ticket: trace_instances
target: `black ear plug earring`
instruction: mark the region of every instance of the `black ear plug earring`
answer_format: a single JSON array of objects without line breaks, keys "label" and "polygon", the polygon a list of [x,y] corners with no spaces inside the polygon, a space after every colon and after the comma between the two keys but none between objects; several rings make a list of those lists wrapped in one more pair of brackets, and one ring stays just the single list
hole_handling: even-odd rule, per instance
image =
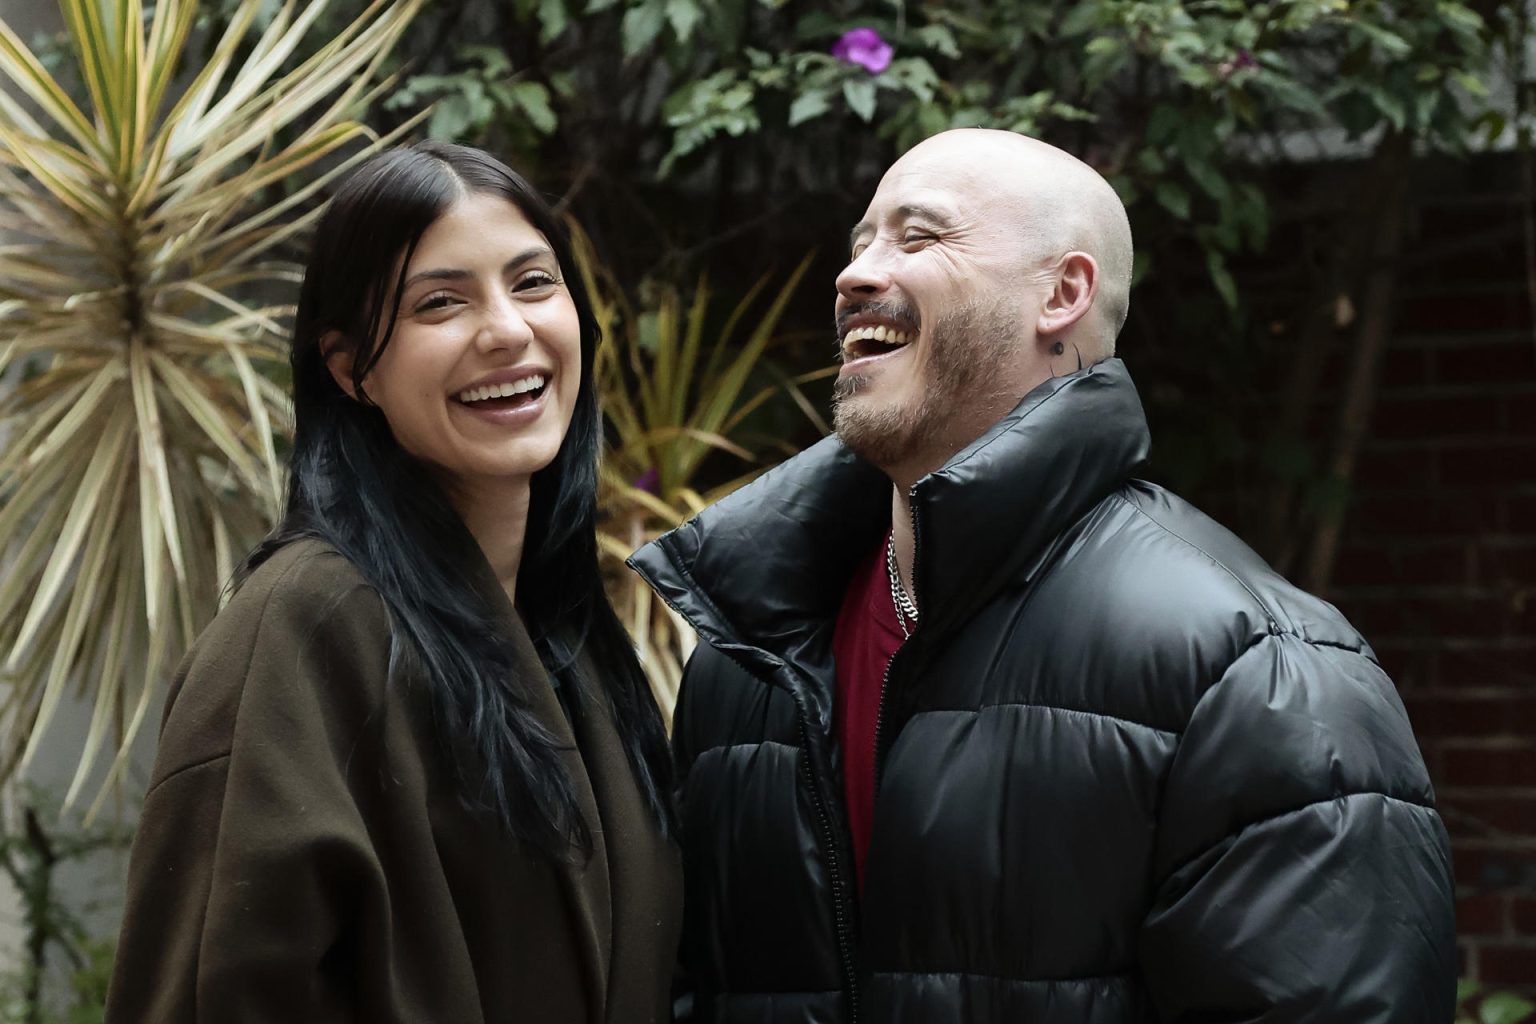
[{"label": "black ear plug earring", "polygon": [[1051,348],[1051,352],[1055,355],[1060,355],[1064,354],[1064,346],[1061,341],[1057,341]]}]

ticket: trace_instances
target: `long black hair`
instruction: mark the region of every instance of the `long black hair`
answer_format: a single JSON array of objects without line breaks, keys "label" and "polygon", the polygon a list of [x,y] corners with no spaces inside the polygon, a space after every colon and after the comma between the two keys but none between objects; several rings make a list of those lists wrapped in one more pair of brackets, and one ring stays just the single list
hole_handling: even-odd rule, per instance
[{"label": "long black hair", "polygon": [[[602,590],[595,536],[597,469],[601,429],[591,370],[600,334],[565,232],[545,201],[522,177],[483,151],[434,141],[384,151],[361,166],[340,187],[318,224],[298,303],[291,353],[295,430],[284,519],[242,567],[241,580],[282,545],[301,537],[318,537],[339,550],[380,594],[391,617],[391,674],[406,670],[428,685],[437,733],[467,805],[496,819],[510,834],[561,860],[592,849],[557,738],[538,721],[512,675],[515,654],[499,623],[493,578],[474,537],[421,463],[396,444],[381,411],[368,402],[360,385],[392,337],[406,268],[423,233],[456,201],[469,194],[498,196],[511,202],[551,244],[580,321],[581,375],[571,423],[553,463],[532,475],[524,546],[516,585],[520,608],[541,660],[562,687],[577,686],[609,706],[639,788],[664,831],[669,831],[669,758],[662,722],[631,644]],[[323,339],[333,331],[351,347],[355,401],[338,386],[326,365]]]}]

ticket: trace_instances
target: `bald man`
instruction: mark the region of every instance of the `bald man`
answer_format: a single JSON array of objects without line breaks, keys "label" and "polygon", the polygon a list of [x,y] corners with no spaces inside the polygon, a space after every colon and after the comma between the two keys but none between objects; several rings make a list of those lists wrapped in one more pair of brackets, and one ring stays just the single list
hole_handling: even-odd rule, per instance
[{"label": "bald man", "polygon": [[1123,206],[1098,174],[1061,150],[1012,134],[974,130],[943,133],[915,147],[889,170],[851,239],[850,261],[837,280],[836,433],[642,550],[631,563],[700,633],[675,718],[686,851],[683,1015],[717,1024],[1256,1022],[1444,1024],[1453,1014],[1455,964],[1449,846],[1404,708],[1366,641],[1329,605],[1292,587],[1235,537],[1180,499],[1135,477],[1150,444],[1138,396],[1113,347],[1127,310],[1133,249]]}]

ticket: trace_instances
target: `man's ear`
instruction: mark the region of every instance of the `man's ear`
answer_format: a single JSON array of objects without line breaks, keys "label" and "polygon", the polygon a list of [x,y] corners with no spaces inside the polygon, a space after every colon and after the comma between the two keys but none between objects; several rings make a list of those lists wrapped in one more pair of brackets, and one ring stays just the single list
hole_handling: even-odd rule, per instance
[{"label": "man's ear", "polygon": [[1099,268],[1095,259],[1087,253],[1074,251],[1063,256],[1058,266],[1055,285],[1042,310],[1037,325],[1037,333],[1043,338],[1053,337],[1076,323],[1090,310],[1097,294],[1099,283]]},{"label": "man's ear", "polygon": [[338,330],[330,330],[321,336],[319,344],[323,359],[337,386],[346,394],[355,400],[359,399],[352,375],[356,350],[355,344]]}]

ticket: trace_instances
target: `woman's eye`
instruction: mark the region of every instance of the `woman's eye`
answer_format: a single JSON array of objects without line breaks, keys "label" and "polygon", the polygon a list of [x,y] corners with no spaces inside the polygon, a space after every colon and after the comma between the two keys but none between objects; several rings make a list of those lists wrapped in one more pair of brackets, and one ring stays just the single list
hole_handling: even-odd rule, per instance
[{"label": "woman's eye", "polygon": [[513,291],[527,291],[550,287],[560,283],[557,278],[545,271],[531,271],[519,278],[513,287]]},{"label": "woman's eye", "polygon": [[438,311],[445,309],[454,303],[454,297],[447,293],[437,293],[428,296],[416,305],[414,312],[419,313]]}]

